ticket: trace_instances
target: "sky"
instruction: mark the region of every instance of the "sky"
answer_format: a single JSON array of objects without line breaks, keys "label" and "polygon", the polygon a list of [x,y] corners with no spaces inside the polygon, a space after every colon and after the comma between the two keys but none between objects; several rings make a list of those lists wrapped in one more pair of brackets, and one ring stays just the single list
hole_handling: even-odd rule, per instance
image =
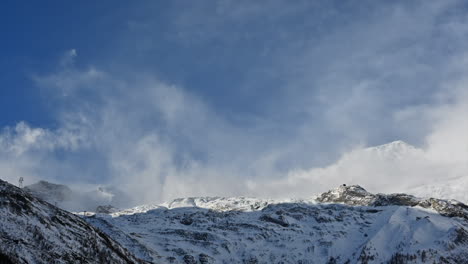
[{"label": "sky", "polygon": [[[411,190],[449,179],[464,179],[468,170],[468,97],[467,76],[468,7],[464,1],[287,1],[275,0],[253,1],[85,1],[71,2],[51,0],[47,1],[3,1],[0,10],[1,41],[0,46],[0,177],[14,183],[23,176],[27,185],[40,179],[74,185],[113,185],[125,190],[139,203],[165,200],[183,196],[240,195],[278,197],[311,195],[343,183],[360,184],[374,191],[394,191]],[[398,140],[406,141],[398,162],[387,154],[377,161],[365,149]]]}]

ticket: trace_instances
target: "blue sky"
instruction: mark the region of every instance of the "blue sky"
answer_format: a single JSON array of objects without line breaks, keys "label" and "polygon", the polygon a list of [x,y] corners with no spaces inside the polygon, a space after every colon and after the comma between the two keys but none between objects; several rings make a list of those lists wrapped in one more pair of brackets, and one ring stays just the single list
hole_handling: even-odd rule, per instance
[{"label": "blue sky", "polygon": [[40,178],[65,182],[103,184],[118,182],[124,178],[150,182],[160,194],[157,198],[206,192],[213,195],[231,185],[228,194],[249,194],[239,182],[282,179],[292,171],[328,166],[354,148],[384,144],[396,140],[403,140],[425,150],[430,149],[437,134],[449,134],[449,115],[463,115],[466,45],[468,38],[466,4],[461,1],[428,2],[424,1],[222,1],[207,2],[163,1],[81,1],[74,3],[61,1],[31,2],[6,1],[1,5],[0,21],[2,35],[0,61],[0,127],[4,128],[0,142],[4,147],[0,164],[12,179],[20,175],[33,179]]},{"label": "blue sky", "polygon": [[[0,24],[2,35],[1,47],[3,51],[1,57],[0,66],[2,70],[1,80],[2,84],[1,111],[9,114],[3,115],[0,122],[1,126],[13,125],[19,120],[26,120],[30,123],[45,126],[53,126],[53,115],[47,108],[47,96],[41,93],[31,80],[31,75],[50,71],[57,67],[57,62],[64,52],[78,46],[83,56],[83,62],[96,60],[108,44],[111,35],[115,35],[120,27],[116,19],[110,20],[111,13],[119,11],[119,4],[115,1],[101,1],[97,4],[87,0],[74,5],[61,1],[36,2],[32,1],[21,2],[13,1],[3,1],[1,11],[1,20]],[[125,17],[120,23],[125,23]],[[113,10],[108,9],[111,5]],[[14,107],[19,105],[23,107]]]}]

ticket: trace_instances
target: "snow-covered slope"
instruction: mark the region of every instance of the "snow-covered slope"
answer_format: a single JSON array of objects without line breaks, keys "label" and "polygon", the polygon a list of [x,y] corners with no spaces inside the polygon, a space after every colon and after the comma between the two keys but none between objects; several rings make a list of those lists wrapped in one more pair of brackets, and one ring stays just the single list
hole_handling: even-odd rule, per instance
[{"label": "snow-covered slope", "polygon": [[194,198],[178,199],[166,204],[142,206],[108,215],[100,214],[85,219],[90,223],[98,227],[125,246],[137,256],[152,262],[159,261],[169,263],[468,263],[468,207],[460,202],[434,199],[421,199],[405,194],[386,195],[369,193],[359,186],[342,186],[309,200],[285,201],[266,200],[249,198]]},{"label": "snow-covered slope", "polygon": [[27,192],[8,183],[0,180],[0,263],[143,263],[109,237],[77,216],[60,209],[31,195]]},{"label": "snow-covered slope", "polygon": [[377,146],[365,148],[364,151],[371,154],[371,155],[380,157],[387,160],[397,160],[406,159],[410,156],[414,157],[418,157],[424,155],[424,151],[413,146],[401,140],[397,140],[389,143]]}]

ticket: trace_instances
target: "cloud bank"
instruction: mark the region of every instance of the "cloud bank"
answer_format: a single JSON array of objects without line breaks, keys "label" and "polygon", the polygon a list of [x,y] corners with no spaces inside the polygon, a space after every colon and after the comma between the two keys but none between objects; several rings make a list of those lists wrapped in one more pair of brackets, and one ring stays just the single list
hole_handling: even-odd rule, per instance
[{"label": "cloud bank", "polygon": [[[350,15],[338,6],[313,5],[303,2],[301,7],[271,1],[262,9],[249,2],[237,3],[222,0],[223,5],[216,7],[180,8],[167,26],[167,38],[184,50],[203,51],[207,57],[191,66],[193,70],[232,67],[234,72],[246,68],[233,93],[227,81],[220,88],[239,100],[233,112],[208,96],[213,90],[194,89],[195,84],[172,81],[164,71],[152,72],[147,62],[120,56],[110,63],[99,61],[77,66],[79,50],[68,50],[52,72],[34,75],[33,81],[46,95],[57,124],[47,127],[32,127],[25,122],[3,129],[0,138],[0,171],[4,179],[14,183],[21,176],[31,183],[39,179],[71,184],[113,185],[129,193],[136,203],[158,202],[182,196],[224,196],[239,195],[281,197],[306,197],[343,183],[358,184],[377,192],[408,191],[423,195],[431,193],[450,196],[454,186],[467,186],[468,140],[468,91],[466,78],[466,18],[453,9],[461,4],[457,0],[438,3],[398,3],[379,6],[368,3],[353,7]],[[120,44],[121,53],[151,54],[157,34],[151,31],[154,21],[130,21]],[[264,51],[251,62],[244,47],[236,49],[228,43],[254,43],[256,36],[273,37],[277,42],[257,41],[262,47],[252,46],[255,51]],[[323,17],[305,20],[305,27],[295,31],[297,23],[286,22],[297,16],[304,18],[303,10],[328,11]],[[220,41],[221,51],[236,51],[242,59],[227,55],[219,60],[200,48]],[[377,148],[370,147],[401,139],[415,146],[399,143]],[[174,54],[174,60],[194,64],[194,57],[181,58]],[[257,18],[267,10],[270,14],[266,24]],[[128,37],[140,44],[135,52]]]}]

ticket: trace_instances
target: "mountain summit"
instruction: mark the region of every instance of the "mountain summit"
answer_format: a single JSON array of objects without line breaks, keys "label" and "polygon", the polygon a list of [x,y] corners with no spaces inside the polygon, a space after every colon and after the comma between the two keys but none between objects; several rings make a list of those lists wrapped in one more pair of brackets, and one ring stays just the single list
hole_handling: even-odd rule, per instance
[{"label": "mountain summit", "polygon": [[82,217],[69,213],[35,197],[28,192],[0,180],[0,263],[180,263],[184,264],[207,263],[348,263],[370,264],[375,263],[450,263],[455,264],[468,263],[468,206],[458,201],[429,198],[420,198],[406,194],[372,194],[359,185],[343,185],[310,199],[302,200],[280,200],[239,197],[197,197],[177,199],[160,205],[145,205],[119,211],[114,208],[104,208],[101,213]]},{"label": "mountain summit", "polygon": [[141,206],[107,215],[99,214],[85,220],[98,227],[125,246],[137,256],[150,262],[185,263],[350,263],[468,263],[468,206],[456,201],[429,198],[424,199],[405,194],[372,194],[357,185],[339,187],[307,200],[294,200],[282,201],[241,197],[237,198],[206,197],[177,199],[166,204]]}]

